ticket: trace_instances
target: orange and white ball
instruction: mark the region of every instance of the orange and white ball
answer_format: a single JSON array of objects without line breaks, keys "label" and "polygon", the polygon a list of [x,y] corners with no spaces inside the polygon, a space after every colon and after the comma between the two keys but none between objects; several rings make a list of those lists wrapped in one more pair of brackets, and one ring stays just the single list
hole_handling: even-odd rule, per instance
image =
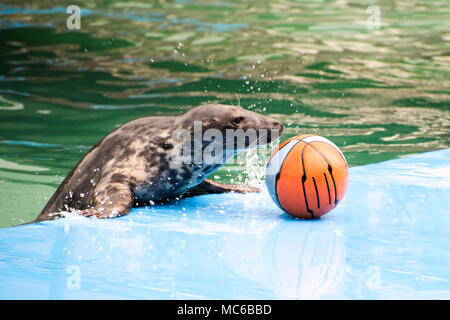
[{"label": "orange and white ball", "polygon": [[331,141],[323,137],[315,135],[299,135],[291,138],[283,142],[272,155],[266,168],[266,184],[270,195],[275,203],[283,210],[293,216],[306,219],[317,218],[332,210],[343,198],[348,184],[348,164],[341,150]]}]

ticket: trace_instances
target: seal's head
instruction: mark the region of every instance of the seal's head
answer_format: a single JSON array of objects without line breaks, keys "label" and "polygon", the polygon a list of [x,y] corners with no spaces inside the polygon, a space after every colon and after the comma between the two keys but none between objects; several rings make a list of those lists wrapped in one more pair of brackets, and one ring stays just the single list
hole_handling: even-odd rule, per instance
[{"label": "seal's head", "polygon": [[[218,130],[222,133],[224,145],[229,149],[231,146],[238,151],[251,147],[262,145],[271,142],[281,136],[284,128],[283,124],[279,121],[271,118],[245,109],[240,106],[213,104],[199,106],[185,113],[185,121],[200,121],[202,124],[202,131],[204,132],[210,129],[214,129]],[[234,143],[230,143],[230,139],[234,139]]]}]

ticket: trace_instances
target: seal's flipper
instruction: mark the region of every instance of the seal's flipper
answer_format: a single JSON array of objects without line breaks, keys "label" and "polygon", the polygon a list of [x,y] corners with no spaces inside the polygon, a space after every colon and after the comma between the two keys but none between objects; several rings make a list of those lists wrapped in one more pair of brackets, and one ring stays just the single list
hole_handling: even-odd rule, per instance
[{"label": "seal's flipper", "polygon": [[75,212],[87,217],[91,217],[94,216],[98,218],[109,218],[127,215],[129,212],[133,202],[134,196],[130,188],[127,184],[116,183],[112,183],[102,190],[97,192],[95,199],[95,206],[84,210],[78,210]]},{"label": "seal's flipper", "polygon": [[234,192],[241,193],[247,193],[260,192],[259,188],[252,187],[244,185],[235,185],[229,184],[213,181],[209,179],[205,179],[202,183],[193,188],[189,189],[186,193],[183,194],[183,198],[191,197],[205,194],[218,193]]}]

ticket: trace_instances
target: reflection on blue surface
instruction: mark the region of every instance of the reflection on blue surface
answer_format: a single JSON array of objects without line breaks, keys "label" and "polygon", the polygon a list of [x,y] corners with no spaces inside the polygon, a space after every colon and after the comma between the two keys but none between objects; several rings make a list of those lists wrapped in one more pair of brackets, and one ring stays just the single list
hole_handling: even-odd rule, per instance
[{"label": "reflection on blue surface", "polygon": [[143,209],[134,209],[130,215],[118,219],[96,220],[76,217],[0,230],[0,299],[43,299],[138,298],[153,299],[190,298],[233,299],[298,299],[307,298],[356,299],[423,299],[450,298],[450,242],[449,229],[450,149],[447,149],[377,164],[351,168],[349,186],[345,199],[335,210],[318,220],[310,221],[296,220],[281,212],[265,192],[257,195],[210,195],[184,200],[176,204]]}]

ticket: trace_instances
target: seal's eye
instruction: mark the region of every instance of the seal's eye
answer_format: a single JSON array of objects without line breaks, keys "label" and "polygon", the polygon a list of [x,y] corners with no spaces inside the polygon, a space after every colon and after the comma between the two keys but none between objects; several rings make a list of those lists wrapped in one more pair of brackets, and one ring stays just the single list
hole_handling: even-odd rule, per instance
[{"label": "seal's eye", "polygon": [[232,120],[233,124],[238,125],[244,120],[244,117],[237,117]]}]

